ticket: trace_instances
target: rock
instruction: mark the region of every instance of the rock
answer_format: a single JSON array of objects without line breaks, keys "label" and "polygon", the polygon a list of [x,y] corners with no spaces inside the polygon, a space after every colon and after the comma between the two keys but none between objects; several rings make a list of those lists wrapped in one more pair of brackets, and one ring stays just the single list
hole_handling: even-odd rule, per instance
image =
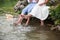
[{"label": "rock", "polygon": [[60,25],[55,26],[57,27],[60,32]]},{"label": "rock", "polygon": [[27,4],[27,1],[25,0],[21,0],[23,1],[19,0],[14,7],[15,12],[16,12],[23,9]]},{"label": "rock", "polygon": [[51,30],[54,30],[55,29],[60,31],[60,25],[56,25],[58,26],[53,26],[52,25]]},{"label": "rock", "polygon": [[57,28],[58,27],[51,27],[51,30],[53,30]]}]

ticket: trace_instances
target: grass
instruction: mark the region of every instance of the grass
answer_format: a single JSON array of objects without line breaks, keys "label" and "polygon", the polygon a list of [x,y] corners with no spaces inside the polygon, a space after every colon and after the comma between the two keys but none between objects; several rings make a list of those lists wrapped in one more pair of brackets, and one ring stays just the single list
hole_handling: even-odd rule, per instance
[{"label": "grass", "polygon": [[[3,14],[3,13],[5,14],[5,13],[8,13],[9,12],[10,14],[12,14],[12,15],[17,15],[18,13],[16,13],[14,12],[14,6],[16,4],[16,1],[13,2],[6,2],[6,3],[0,5],[0,15]],[[4,13],[4,12],[6,12]]]}]

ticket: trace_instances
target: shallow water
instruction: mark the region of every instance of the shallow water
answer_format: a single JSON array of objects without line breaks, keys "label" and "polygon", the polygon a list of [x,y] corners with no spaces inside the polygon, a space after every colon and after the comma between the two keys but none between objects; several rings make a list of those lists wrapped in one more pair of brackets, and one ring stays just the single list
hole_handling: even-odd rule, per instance
[{"label": "shallow water", "polygon": [[23,25],[19,25],[15,27],[16,26],[11,25],[13,24],[14,21],[15,23],[16,18],[10,19],[12,20],[7,20],[5,16],[0,16],[0,40],[60,40],[60,32],[53,31],[49,30],[49,28],[47,26],[43,27],[40,26],[39,23],[36,22],[32,23],[31,21],[31,24],[29,26],[25,27]]}]

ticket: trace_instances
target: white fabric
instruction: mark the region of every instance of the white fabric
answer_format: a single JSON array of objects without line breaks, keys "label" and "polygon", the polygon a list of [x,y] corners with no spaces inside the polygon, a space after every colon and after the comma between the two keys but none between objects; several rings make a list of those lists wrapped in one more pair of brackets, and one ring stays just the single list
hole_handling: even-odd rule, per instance
[{"label": "white fabric", "polygon": [[46,4],[45,4],[41,6],[39,4],[43,3],[44,2],[46,1],[44,0],[39,0],[39,1],[32,10],[31,13],[28,13],[35,17],[41,20],[44,20],[48,17],[49,13],[49,8],[50,7],[46,6]]}]

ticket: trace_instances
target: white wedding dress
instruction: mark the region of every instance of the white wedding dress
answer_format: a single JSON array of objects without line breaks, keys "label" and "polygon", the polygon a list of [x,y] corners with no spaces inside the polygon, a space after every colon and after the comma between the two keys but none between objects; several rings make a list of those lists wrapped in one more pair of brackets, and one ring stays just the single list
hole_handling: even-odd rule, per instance
[{"label": "white wedding dress", "polygon": [[44,0],[39,0],[39,1],[32,10],[29,14],[30,14],[35,17],[41,20],[44,20],[48,17],[49,13],[49,8],[50,7],[46,6],[46,4],[45,4],[41,6],[38,4],[44,3],[46,1]]}]

